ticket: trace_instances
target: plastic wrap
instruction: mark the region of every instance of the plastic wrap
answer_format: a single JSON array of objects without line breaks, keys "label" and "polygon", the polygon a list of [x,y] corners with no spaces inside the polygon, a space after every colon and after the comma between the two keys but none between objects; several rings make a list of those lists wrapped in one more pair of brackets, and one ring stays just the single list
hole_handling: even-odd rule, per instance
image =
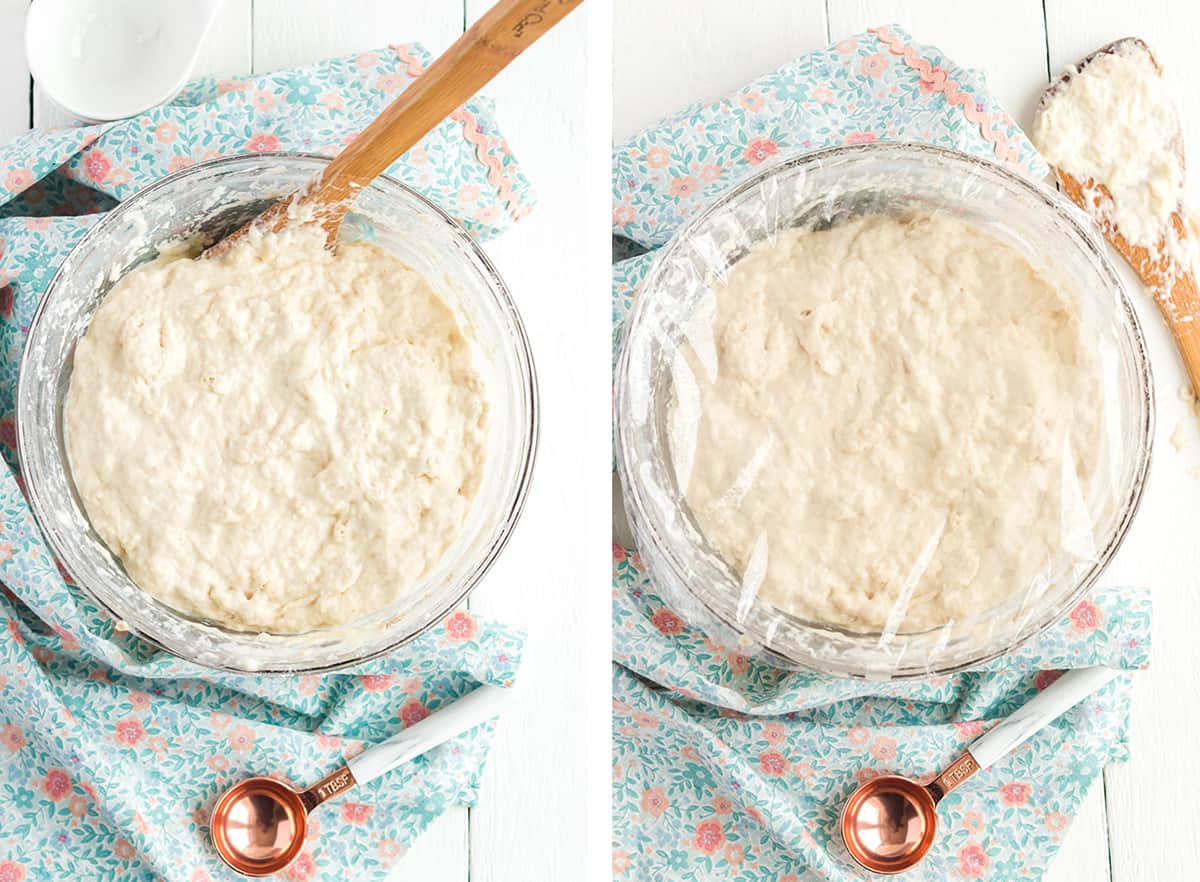
[{"label": "plastic wrap", "polygon": [[[960,153],[922,145],[876,144],[827,150],[779,164],[730,191],[660,250],[634,301],[617,375],[618,466],[631,528],[660,595],[693,624],[787,666],[879,679],[950,672],[1003,653],[1062,616],[1096,581],[1132,522],[1148,467],[1153,426],[1152,386],[1142,334],[1122,283],[1085,217],[1059,195],[998,166]],[[892,417],[917,397],[903,353],[923,318],[920,309],[868,311],[855,319],[859,347],[825,339],[817,348],[758,302],[783,297],[798,305],[808,289],[803,271],[786,277],[786,291],[762,291],[780,283],[756,273],[765,249],[791,248],[799,236],[839,228],[848,234],[877,216],[951,220],[1012,248],[1060,298],[1066,308],[1045,328],[1016,308],[1014,340],[1069,333],[1062,370],[1041,378],[1013,352],[1005,365],[1001,343],[969,352],[970,381],[951,359],[944,388],[919,390],[926,402],[906,427]],[[824,386],[806,382],[805,369],[853,378],[856,367],[888,356],[897,363],[870,413],[808,407]],[[959,447],[928,401],[957,416],[964,407],[1007,418],[996,432],[981,422]],[[741,358],[772,359],[770,384],[738,373]],[[929,270],[957,282],[958,255],[929,254]],[[749,384],[745,400],[718,395],[721,382]],[[920,286],[898,280],[896,294],[921,302]],[[1007,439],[1024,446],[1038,426],[1045,437],[1009,457]],[[986,292],[1013,297],[1007,279],[993,279]],[[975,408],[994,394],[1010,409]],[[886,249],[867,261],[887,267]],[[912,476],[899,474],[910,462],[921,467]],[[1052,412],[1036,412],[1049,401],[1062,404]],[[911,449],[933,437],[933,449]],[[965,477],[940,471],[966,467]]]}]

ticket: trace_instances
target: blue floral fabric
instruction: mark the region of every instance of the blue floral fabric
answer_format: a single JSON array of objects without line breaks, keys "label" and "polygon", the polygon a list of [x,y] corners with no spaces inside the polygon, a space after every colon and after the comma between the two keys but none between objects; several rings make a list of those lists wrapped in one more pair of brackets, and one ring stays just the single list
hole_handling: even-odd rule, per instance
[{"label": "blue floral fabric", "polygon": [[[8,467],[0,468],[0,620],[6,630],[0,649],[0,882],[50,879],[213,880],[239,878],[220,863],[209,842],[208,811],[221,790],[249,774],[270,774],[307,787],[371,743],[383,740],[482,683],[512,685],[524,643],[521,633],[460,610],[398,652],[339,673],[300,677],[227,675],[182,662],[122,630],[60,571],[40,535],[23,494],[15,453],[14,409],[18,362],[30,320],[56,267],[103,211],[165,174],[206,159],[253,150],[334,153],[423,70],[429,58],[419,46],[398,46],[250,79],[196,80],[174,101],[136,118],[105,125],[32,132],[0,148],[0,443]],[[486,725],[323,807],[311,817],[309,846],[287,873],[288,878],[383,879],[414,838],[448,807],[474,803],[492,729]],[[438,203],[480,237],[496,235],[528,210],[532,196],[483,99],[472,100],[407,153],[389,172]]]},{"label": "blue floral fabric", "polygon": [[[857,784],[888,771],[928,781],[972,741],[1067,669],[1095,665],[1142,669],[1149,660],[1150,599],[1143,588],[1105,588],[1079,603],[1061,622],[1008,656],[959,675],[876,684],[781,669],[694,626],[661,599],[638,554],[617,544],[613,558],[613,875],[634,882],[798,882],[873,878],[852,863],[836,830],[841,805]],[[717,101],[695,105],[615,148],[612,229],[621,242],[613,280],[614,350],[637,287],[659,247],[715,197],[772,160],[829,146],[886,139],[928,142],[996,159],[1036,179],[1047,169],[1021,131],[988,93],[981,74],[956,66],[935,48],[916,44],[900,27],[877,28],[800,59]],[[902,878],[934,882],[964,878],[1011,882],[1041,879],[1063,840],[1071,818],[1106,764],[1127,757],[1130,676],[1117,679],[991,768],[947,796],[939,806],[939,837],[927,859]]]}]

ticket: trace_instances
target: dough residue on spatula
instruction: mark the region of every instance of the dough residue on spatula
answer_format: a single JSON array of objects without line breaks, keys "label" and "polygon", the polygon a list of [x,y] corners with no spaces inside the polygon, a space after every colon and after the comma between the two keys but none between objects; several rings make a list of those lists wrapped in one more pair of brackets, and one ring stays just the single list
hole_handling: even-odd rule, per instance
[{"label": "dough residue on spatula", "polygon": [[1045,99],[1035,120],[1032,139],[1045,160],[1078,180],[1087,189],[1094,189],[1096,181],[1104,185],[1112,197],[1100,206],[1106,217],[1130,243],[1153,251],[1164,237],[1168,251],[1180,244],[1171,227],[1171,216],[1178,208],[1185,178],[1178,113],[1151,53],[1137,40],[1125,40],[1099,53],[1079,67],[1071,68]]}]

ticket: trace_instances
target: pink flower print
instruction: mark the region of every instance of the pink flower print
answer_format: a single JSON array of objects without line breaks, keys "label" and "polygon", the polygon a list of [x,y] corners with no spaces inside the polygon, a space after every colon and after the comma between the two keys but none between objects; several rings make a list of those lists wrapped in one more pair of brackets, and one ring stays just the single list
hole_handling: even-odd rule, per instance
[{"label": "pink flower print", "polygon": [[765,821],[758,809],[753,806],[747,806],[745,809],[746,813],[757,823],[760,825],[765,825]]},{"label": "pink flower print", "polygon": [[420,701],[416,699],[410,699],[401,708],[399,712],[399,717],[405,727],[410,726],[426,718],[429,714],[428,708]]},{"label": "pink flower print", "polygon": [[853,38],[847,38],[837,43],[836,46],[837,51],[843,53],[848,53],[854,51],[857,47],[857,39]]},{"label": "pink flower print", "polygon": [[205,869],[199,868],[194,870],[189,878],[189,882],[212,882],[211,877]]},{"label": "pink flower print", "polygon": [[255,741],[255,733],[250,727],[243,725],[237,725],[228,733],[227,740],[231,750],[238,752],[245,752],[253,749]]},{"label": "pink flower print", "polygon": [[129,696],[129,700],[133,710],[139,712],[147,710],[150,706],[151,702],[151,698],[149,694],[141,691],[132,691]]},{"label": "pink flower print", "polygon": [[471,203],[479,199],[481,194],[480,187],[476,184],[464,184],[458,191],[457,197],[460,202]]},{"label": "pink flower print", "polygon": [[1089,632],[1094,630],[1101,624],[1101,613],[1093,602],[1084,599],[1072,611],[1069,616],[1075,630],[1082,632]]},{"label": "pink flower print", "polygon": [[210,769],[218,772],[227,770],[230,766],[230,762],[228,758],[222,754],[218,754],[208,757],[207,764]]},{"label": "pink flower print", "polygon": [[469,613],[460,610],[452,614],[446,621],[446,630],[449,636],[453,639],[461,641],[469,640],[475,636],[477,629],[476,621]]},{"label": "pink flower print", "polygon": [[334,751],[340,749],[342,739],[338,736],[333,736],[322,733],[318,733],[316,737],[317,746],[321,749],[327,751]]},{"label": "pink flower print", "polygon": [[712,800],[712,805],[717,815],[724,816],[731,814],[733,807],[731,800],[723,796],[717,796]]},{"label": "pink flower print", "polygon": [[759,165],[778,153],[777,143],[770,139],[758,138],[751,141],[743,151],[743,158],[752,165]]},{"label": "pink flower print", "polygon": [[964,813],[961,823],[962,827],[969,833],[974,835],[980,833],[984,827],[983,817],[981,813],[974,811]]},{"label": "pink flower print", "polygon": [[271,92],[264,90],[255,90],[251,99],[251,103],[255,108],[261,112],[268,112],[274,105],[275,101],[275,97]]},{"label": "pink flower print", "polygon": [[14,193],[20,192],[31,186],[33,182],[32,172],[26,168],[12,170],[5,176],[4,183],[5,188]]},{"label": "pink flower print", "polygon": [[721,822],[715,819],[707,819],[696,826],[693,840],[693,844],[696,849],[708,855],[715,854],[725,843],[726,839]]},{"label": "pink flower print", "polygon": [[26,877],[26,872],[24,867],[10,860],[4,860],[0,862],[0,882],[23,882]]},{"label": "pink flower print", "polygon": [[863,726],[855,726],[850,729],[847,734],[847,738],[850,744],[856,746],[864,746],[869,739],[870,732]]},{"label": "pink flower print", "polygon": [[977,737],[983,733],[983,725],[982,721],[976,720],[962,721],[953,723],[959,737],[963,739],[971,739]]},{"label": "pink flower print", "polygon": [[680,198],[687,198],[695,195],[699,190],[699,185],[695,178],[691,176],[680,176],[672,179],[670,187],[670,195]]},{"label": "pink flower print", "polygon": [[737,865],[743,862],[744,858],[744,849],[739,845],[731,845],[726,848],[724,856],[727,863],[733,865]]},{"label": "pink flower print", "polygon": [[869,753],[878,761],[884,763],[892,762],[896,759],[897,751],[896,741],[891,738],[881,736],[876,738],[869,749]]},{"label": "pink flower print", "polygon": [[[49,230],[52,225],[52,219],[47,217],[31,217],[25,219],[25,226],[27,230],[43,232]],[[11,307],[11,292],[8,299]]]},{"label": "pink flower print", "polygon": [[122,838],[115,841],[113,848],[114,855],[119,858],[125,860],[133,860],[136,856],[136,850],[126,839]]},{"label": "pink flower print", "polygon": [[632,718],[636,726],[644,730],[653,730],[658,728],[659,720],[655,717],[649,714],[642,712],[633,712]]},{"label": "pink flower print", "polygon": [[[40,646],[35,646],[32,651],[33,658],[44,666],[48,664],[53,660],[54,656],[53,652],[48,648]],[[11,555],[11,547],[10,549],[10,557]]]},{"label": "pink flower print", "polygon": [[628,851],[621,849],[613,850],[612,859],[612,870],[614,874],[624,874],[630,867],[630,859]]},{"label": "pink flower print", "polygon": [[360,677],[360,681],[363,689],[368,692],[374,692],[383,691],[390,687],[394,680],[394,677],[390,675],[365,674]]},{"label": "pink flower print", "polygon": [[1044,822],[1048,830],[1054,833],[1061,833],[1065,831],[1068,825],[1068,819],[1065,814],[1058,812],[1050,812],[1045,815]]},{"label": "pink flower print", "polygon": [[262,132],[258,132],[244,145],[244,150],[251,152],[265,153],[275,151],[279,149],[279,139],[273,134]]},{"label": "pink flower print", "polygon": [[782,744],[786,739],[786,730],[782,723],[773,722],[765,725],[763,729],[763,737],[769,744],[776,745]]},{"label": "pink flower print", "polygon": [[877,134],[869,131],[857,131],[846,134],[842,142],[847,145],[851,145],[871,143],[877,141]]},{"label": "pink flower print", "polygon": [[860,66],[861,72],[865,75],[875,78],[881,77],[889,65],[889,61],[887,56],[881,53],[874,53],[863,58]]},{"label": "pink flower print", "polygon": [[320,99],[322,105],[329,109],[338,110],[344,109],[345,104],[343,96],[336,92],[331,91],[323,94]]},{"label": "pink flower print", "polygon": [[0,562],[4,562],[13,559],[12,546],[7,543],[0,543]]},{"label": "pink flower print", "polygon": [[732,652],[728,654],[727,660],[732,672],[736,675],[742,675],[747,672],[749,665],[749,657],[739,652]]},{"label": "pink flower print", "polygon": [[391,860],[400,856],[404,852],[399,842],[393,839],[384,839],[379,842],[378,848],[382,856],[385,860]]},{"label": "pink flower print", "polygon": [[135,746],[141,741],[145,734],[144,730],[140,722],[136,719],[132,718],[128,718],[117,723],[115,728],[117,741],[128,746]]},{"label": "pink flower print", "polygon": [[243,91],[247,89],[247,84],[243,81],[232,79],[218,80],[217,85],[218,93],[222,95],[232,92]]},{"label": "pink flower print", "polygon": [[163,121],[155,129],[155,139],[161,143],[170,143],[176,140],[179,132],[179,128],[174,122],[168,121]]},{"label": "pink flower print", "polygon": [[[625,204],[617,205],[613,210],[612,219],[614,226],[623,226],[632,223],[636,217],[636,213],[632,206]],[[618,546],[614,546],[614,560],[619,563],[623,561],[626,556],[626,552]]]},{"label": "pink flower print", "polygon": [[640,806],[642,811],[656,818],[661,817],[664,812],[669,808],[670,802],[664,791],[660,788],[654,788],[645,790],[640,801]]},{"label": "pink flower print", "polygon": [[64,769],[50,769],[42,782],[41,789],[51,800],[57,802],[69,793],[72,787],[70,778]]},{"label": "pink flower print", "polygon": [[372,806],[364,803],[350,802],[342,805],[341,811],[342,817],[346,822],[357,825],[364,824],[370,817],[373,810]]},{"label": "pink flower print", "polygon": [[414,165],[426,165],[428,162],[428,154],[424,147],[413,147],[406,155],[409,162]]},{"label": "pink flower print", "polygon": [[958,854],[959,860],[959,870],[962,875],[969,877],[978,877],[982,875],[988,864],[988,856],[978,844],[971,843],[961,849]]},{"label": "pink flower print", "polygon": [[486,205],[477,209],[474,216],[476,220],[482,223],[493,223],[500,215],[500,210],[498,206],[492,205]]},{"label": "pink flower print", "polygon": [[880,776],[881,773],[875,768],[866,767],[859,770],[854,775],[855,779],[860,785]]},{"label": "pink flower print", "polygon": [[161,736],[151,736],[147,741],[147,747],[156,754],[161,754],[165,753],[168,747],[167,740]]},{"label": "pink flower print", "polygon": [[81,817],[87,814],[89,804],[87,798],[80,796],[72,796],[68,803],[68,807],[71,814],[76,817]]},{"label": "pink flower print", "polygon": [[764,774],[773,777],[779,777],[783,775],[787,772],[789,765],[788,761],[780,752],[771,750],[760,754],[759,759],[759,765]]},{"label": "pink flower print", "polygon": [[707,183],[711,183],[720,179],[723,174],[723,170],[720,166],[712,164],[706,164],[700,169],[699,176],[701,181]]},{"label": "pink flower print", "polygon": [[1030,785],[1023,783],[1014,782],[1004,785],[1001,789],[1001,799],[1006,805],[1015,806],[1025,804],[1028,800],[1031,790]]},{"label": "pink flower print", "polygon": [[320,679],[312,675],[307,675],[300,678],[297,682],[297,690],[303,694],[310,695],[315,693]]},{"label": "pink flower print", "polygon": [[227,726],[232,722],[232,718],[229,714],[221,712],[214,712],[210,714],[210,721],[214,728],[223,728]]},{"label": "pink flower print", "polygon": [[94,182],[104,182],[108,176],[112,166],[111,162],[104,152],[93,147],[87,153],[84,160],[84,170],[87,177]]},{"label": "pink flower print", "polygon": [[374,88],[385,93],[390,93],[400,91],[405,87],[407,81],[405,77],[398,73],[387,73],[375,79]]},{"label": "pink flower print", "polygon": [[764,100],[762,94],[755,90],[741,93],[739,101],[741,107],[746,110],[752,112],[758,112],[764,107]]},{"label": "pink flower print", "polygon": [[287,877],[300,882],[312,878],[316,870],[315,863],[310,853],[303,852],[287,870]]},{"label": "pink flower print", "polygon": [[[52,626],[52,629],[58,637],[64,649],[69,651],[73,651],[78,649],[80,645],[78,640],[71,633],[61,626]],[[3,549],[0,549],[0,560],[5,560]],[[9,550],[9,556],[11,556],[11,547]]]},{"label": "pink flower print", "polygon": [[27,742],[22,730],[14,724],[6,724],[0,730],[0,744],[3,744],[11,753],[15,753],[24,747]]},{"label": "pink flower print", "polygon": [[800,882],[799,877],[794,874],[786,874],[778,878],[777,882]]},{"label": "pink flower print", "polygon": [[645,158],[647,165],[651,168],[658,169],[665,168],[669,163],[670,157],[668,149],[664,146],[659,145],[654,147],[647,151]]},{"label": "pink flower print", "polygon": [[834,95],[832,91],[825,87],[815,87],[809,91],[809,98],[816,103],[823,105],[828,105],[834,103]]},{"label": "pink flower print", "polygon": [[171,158],[167,165],[168,172],[175,173],[190,167],[196,163],[190,156],[182,155],[176,155]]},{"label": "pink flower print", "polygon": [[651,618],[651,623],[662,633],[669,636],[680,634],[684,628],[684,624],[681,618],[671,611],[667,609],[663,608],[654,613]]},{"label": "pink flower print", "polygon": [[372,52],[359,55],[355,60],[357,65],[364,68],[372,67],[378,64],[378,56]]}]

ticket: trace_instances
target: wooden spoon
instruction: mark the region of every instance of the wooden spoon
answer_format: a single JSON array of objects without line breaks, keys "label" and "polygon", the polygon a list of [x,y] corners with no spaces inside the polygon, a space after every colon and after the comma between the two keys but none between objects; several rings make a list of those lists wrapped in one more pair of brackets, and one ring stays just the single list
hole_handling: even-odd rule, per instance
[{"label": "wooden spoon", "polygon": [[[1105,182],[1090,179],[1082,182],[1057,166],[1053,171],[1068,197],[1091,216],[1111,243],[1124,257],[1150,290],[1176,341],[1195,397],[1200,398],[1200,293],[1194,267],[1190,259],[1181,264],[1169,251],[1167,245],[1168,230],[1164,232],[1154,249],[1131,243],[1115,225],[1106,208],[1113,200]],[[1161,65],[1145,42],[1136,38],[1125,38],[1102,47],[1082,60],[1075,69],[1079,71],[1099,56],[1133,48],[1146,53],[1161,77]],[[1169,219],[1173,233],[1180,247],[1173,250],[1187,254],[1189,240],[1194,239],[1195,228],[1186,215],[1181,192],[1178,206]],[[1069,70],[1052,83],[1043,93],[1037,113],[1041,113],[1075,74]],[[1183,162],[1183,136],[1179,131],[1175,141],[1182,168]]]},{"label": "wooden spoon", "polygon": [[343,219],[358,192],[479,90],[512,61],[580,4],[583,0],[500,0],[469,29],[345,148],[310,186],[271,206],[257,218],[207,249],[201,257],[216,256],[229,248],[251,225],[277,232],[288,223],[293,204],[311,208],[313,220],[324,228],[329,246],[334,245]]}]

